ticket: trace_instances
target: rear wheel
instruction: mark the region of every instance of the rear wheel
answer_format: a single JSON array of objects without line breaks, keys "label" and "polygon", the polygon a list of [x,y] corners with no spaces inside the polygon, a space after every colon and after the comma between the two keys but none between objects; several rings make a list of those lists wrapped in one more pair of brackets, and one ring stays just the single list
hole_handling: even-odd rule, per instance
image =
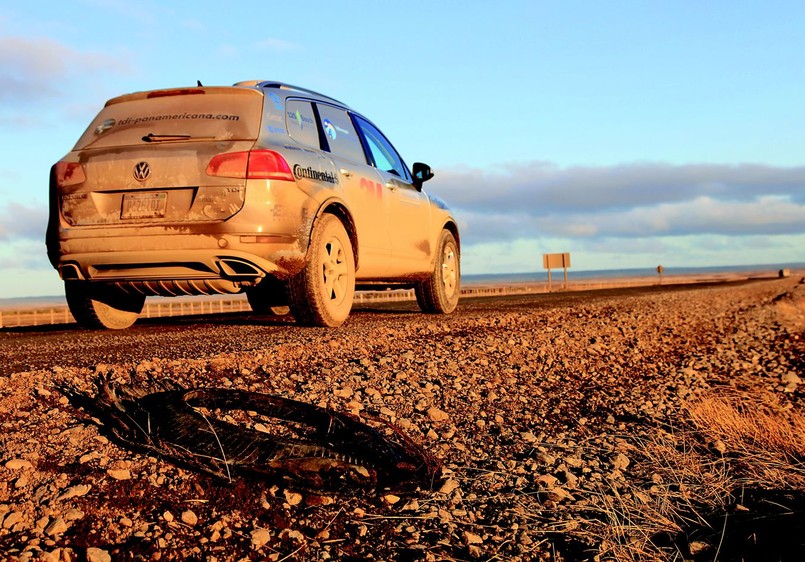
[{"label": "rear wheel", "polygon": [[290,309],[287,305],[288,303],[287,288],[285,283],[273,277],[266,277],[256,286],[246,290],[246,295],[251,308],[256,314],[263,314],[279,316],[290,314]]},{"label": "rear wheel", "polygon": [[351,310],[355,288],[355,266],[352,245],[346,230],[338,218],[333,215],[326,214],[318,219],[313,231],[307,262],[303,270],[289,281],[288,292],[291,312],[298,322],[305,325],[335,327],[343,323],[347,318]]},{"label": "rear wheel", "polygon": [[66,299],[71,313],[78,323],[85,328],[118,330],[128,328],[136,321],[144,306],[145,296],[138,293],[129,293],[115,286],[94,286],[88,282],[72,281],[65,281],[65,288]]},{"label": "rear wheel", "polygon": [[290,306],[273,306],[269,308],[267,314],[275,316],[284,316],[290,314]]},{"label": "rear wheel", "polygon": [[415,287],[415,294],[419,307],[423,312],[430,313],[448,314],[454,311],[457,306],[460,294],[460,257],[458,245],[452,233],[447,230],[442,230],[437,247],[437,253],[435,267],[430,277]]}]

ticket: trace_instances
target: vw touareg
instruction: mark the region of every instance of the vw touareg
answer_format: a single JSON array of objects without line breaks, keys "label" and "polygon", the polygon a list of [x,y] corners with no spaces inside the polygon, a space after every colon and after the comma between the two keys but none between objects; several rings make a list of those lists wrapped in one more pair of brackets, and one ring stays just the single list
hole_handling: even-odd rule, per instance
[{"label": "vw touareg", "polygon": [[375,124],[335,99],[304,89],[276,82],[249,81],[229,87],[189,87],[132,93],[109,100],[69,153],[50,170],[50,219],[46,237],[48,256],[63,280],[69,308],[78,322],[87,327],[121,329],[131,326],[143,309],[146,296],[166,296],[245,293],[253,310],[262,314],[286,305],[299,323],[335,327],[348,318],[356,289],[413,288],[421,310],[433,313],[451,313],[458,303],[460,278],[459,235],[456,221],[443,202],[422,190],[423,183],[434,175],[427,165],[415,162],[411,170]]}]

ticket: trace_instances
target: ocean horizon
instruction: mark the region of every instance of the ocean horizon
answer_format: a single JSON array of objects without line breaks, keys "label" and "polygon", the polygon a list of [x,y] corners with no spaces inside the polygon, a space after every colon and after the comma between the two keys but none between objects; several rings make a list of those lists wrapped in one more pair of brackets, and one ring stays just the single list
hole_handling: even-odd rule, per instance
[{"label": "ocean horizon", "polygon": [[[767,272],[771,274],[783,269],[805,269],[805,262],[790,262],[792,263],[696,267],[664,267],[663,277],[694,275],[737,274],[755,274]],[[548,270],[540,271],[475,274],[463,274],[461,280],[462,286],[501,284],[548,283]],[[659,276],[655,266],[654,268],[634,268],[591,270],[580,270],[568,269],[568,281],[587,281],[621,279],[633,279]],[[66,306],[65,295],[43,295],[26,297],[0,298],[0,309],[7,309],[23,307]],[[551,273],[553,283],[563,282],[565,272],[561,269],[554,269]],[[175,297],[191,299],[200,297]],[[228,298],[234,295],[223,295]]]},{"label": "ocean horizon", "polygon": [[[792,262],[777,264],[760,264],[725,266],[689,267],[671,267],[663,266],[663,277],[693,275],[738,274],[762,273],[764,272],[775,273],[782,269],[805,269],[805,262]],[[632,279],[659,276],[656,266],[651,268],[634,268],[591,270],[580,270],[568,269],[568,280],[593,280]],[[462,284],[515,283],[548,282],[548,270],[537,271],[517,273],[471,274],[462,274]],[[552,269],[551,274],[553,282],[562,281],[565,272],[561,269]]]}]

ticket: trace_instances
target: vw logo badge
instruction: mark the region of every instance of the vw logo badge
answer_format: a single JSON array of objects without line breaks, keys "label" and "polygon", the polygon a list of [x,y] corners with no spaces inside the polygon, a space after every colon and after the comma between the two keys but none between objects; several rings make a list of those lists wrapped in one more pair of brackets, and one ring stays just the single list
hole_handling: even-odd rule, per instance
[{"label": "vw logo badge", "polygon": [[133,169],[133,177],[138,181],[145,181],[149,177],[151,172],[150,167],[148,163],[144,161],[136,163]]}]

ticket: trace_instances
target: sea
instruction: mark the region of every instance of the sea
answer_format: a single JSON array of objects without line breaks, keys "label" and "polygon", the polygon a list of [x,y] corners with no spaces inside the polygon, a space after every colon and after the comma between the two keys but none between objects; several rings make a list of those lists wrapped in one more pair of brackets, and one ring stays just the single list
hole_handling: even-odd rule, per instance
[{"label": "sea", "polygon": [[[663,274],[665,278],[673,276],[710,276],[734,274],[751,276],[758,275],[772,276],[781,270],[805,271],[805,262],[794,262],[790,263],[700,267],[664,267]],[[463,274],[461,280],[462,286],[522,284],[537,283],[548,283],[548,272],[543,270],[528,272],[484,274]],[[619,279],[625,280],[659,276],[656,268],[640,268],[593,270],[575,270],[571,268],[568,271],[568,280],[589,282]],[[0,298],[0,309],[38,308],[52,306],[65,306],[66,302],[63,295],[53,295],[12,298]],[[561,282],[564,278],[564,270],[555,268],[551,273],[553,282]]]},{"label": "sea", "polygon": [[[732,274],[743,275],[777,274],[781,270],[805,270],[805,262],[793,262],[793,263],[726,266],[692,267],[663,267],[662,275],[666,277],[677,276],[711,276]],[[547,270],[531,272],[484,274],[463,274],[461,280],[462,285],[497,284],[545,283],[549,280]],[[571,268],[567,270],[568,280],[583,281],[604,281],[616,279],[634,279],[660,276],[655,266],[654,268],[643,268],[588,270],[577,271]],[[562,280],[565,272],[561,269],[552,269],[551,274],[553,282]]]}]

